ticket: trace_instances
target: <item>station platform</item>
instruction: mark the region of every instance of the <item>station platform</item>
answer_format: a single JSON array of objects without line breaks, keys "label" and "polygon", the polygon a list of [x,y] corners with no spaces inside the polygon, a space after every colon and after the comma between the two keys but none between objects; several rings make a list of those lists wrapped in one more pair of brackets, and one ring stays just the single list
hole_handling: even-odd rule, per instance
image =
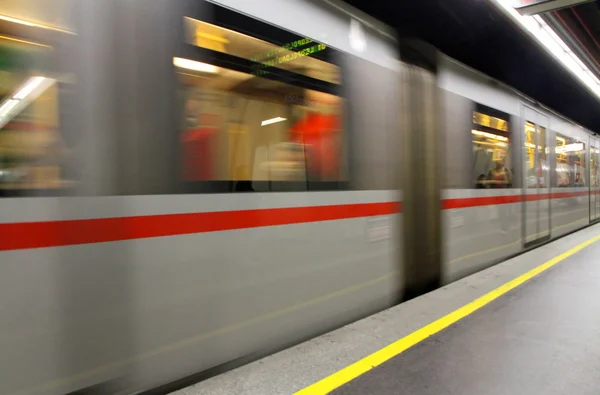
[{"label": "station platform", "polygon": [[600,395],[600,261],[600,225],[595,225],[533,250],[427,294],[281,352],[173,393],[177,395],[220,394],[278,395],[289,394],[307,395],[312,394],[359,395],[374,394],[447,395],[554,394]]}]

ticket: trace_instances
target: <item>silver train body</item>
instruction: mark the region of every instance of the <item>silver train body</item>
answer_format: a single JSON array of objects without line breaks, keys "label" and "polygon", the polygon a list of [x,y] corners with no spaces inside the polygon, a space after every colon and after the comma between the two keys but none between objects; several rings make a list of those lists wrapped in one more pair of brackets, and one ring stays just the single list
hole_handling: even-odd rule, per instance
[{"label": "silver train body", "polygon": [[[27,161],[3,162],[0,207],[0,395],[60,394],[82,390],[118,393],[145,391],[195,374],[275,351],[381,310],[411,296],[482,269],[543,242],[588,225],[600,215],[594,171],[599,145],[590,133],[511,90],[439,54],[422,56],[435,62],[433,68],[400,61],[399,46],[385,27],[336,1],[262,0],[260,6],[248,0],[190,1],[94,1],[63,0],[50,9],[45,2],[9,2],[0,9],[2,35],[40,45],[54,54],[48,62],[30,67],[27,77],[46,69],[42,83],[56,88],[49,100],[59,102],[55,134],[68,154],[59,168],[37,165],[37,182]],[[306,140],[288,140],[286,132],[268,129],[305,115],[311,101],[322,119],[342,119],[340,127],[322,127],[336,133],[335,155]],[[207,123],[217,136],[209,146],[196,143],[190,162],[215,168],[207,173],[193,165],[186,174],[181,130],[187,128],[199,135]],[[499,154],[511,169],[510,182],[500,188],[487,174]],[[578,151],[580,160],[560,158],[562,173],[572,173],[570,186],[556,187],[558,157]],[[526,123],[533,124],[534,146],[545,135],[542,148],[528,152]],[[3,138],[0,145],[21,144],[43,150],[37,140]],[[240,96],[248,98],[243,115],[233,114]],[[527,181],[535,164],[539,155],[541,172],[534,182]],[[21,90],[0,100],[27,100]],[[568,148],[556,149],[556,135],[568,140]],[[248,85],[248,76],[275,86]],[[296,44],[307,51],[286,59]],[[486,173],[486,183],[476,184],[476,172]],[[474,146],[474,135],[492,150]],[[292,71],[285,63],[306,62]],[[262,53],[243,51],[248,45],[261,49]],[[191,23],[196,33],[191,39],[186,32]],[[305,165],[297,167],[297,152]],[[16,155],[3,148],[0,155]]]}]

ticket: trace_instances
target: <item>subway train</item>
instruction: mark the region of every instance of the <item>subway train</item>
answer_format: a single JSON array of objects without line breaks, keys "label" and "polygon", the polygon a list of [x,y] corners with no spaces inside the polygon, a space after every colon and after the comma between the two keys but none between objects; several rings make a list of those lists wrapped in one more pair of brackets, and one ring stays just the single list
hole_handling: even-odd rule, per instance
[{"label": "subway train", "polygon": [[321,334],[468,275],[597,221],[600,217],[599,185],[600,145],[596,135],[524,95],[465,66],[418,41],[397,39],[393,30],[339,1],[285,0],[127,0],[93,1],[75,0],[7,0],[0,7],[0,350],[0,394],[138,393],[222,371]]}]

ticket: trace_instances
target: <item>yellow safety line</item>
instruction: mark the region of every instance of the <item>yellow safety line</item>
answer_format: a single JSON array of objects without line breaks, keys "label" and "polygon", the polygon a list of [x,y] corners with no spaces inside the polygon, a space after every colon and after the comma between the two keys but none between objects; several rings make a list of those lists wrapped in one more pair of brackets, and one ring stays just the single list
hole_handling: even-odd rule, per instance
[{"label": "yellow safety line", "polygon": [[374,353],[319,381],[295,393],[295,395],[305,395],[326,394],[347,383],[379,365],[398,355],[427,338],[437,333],[465,317],[541,273],[600,239],[600,234],[557,256],[524,274],[506,283],[486,294],[441,318],[427,325]]}]

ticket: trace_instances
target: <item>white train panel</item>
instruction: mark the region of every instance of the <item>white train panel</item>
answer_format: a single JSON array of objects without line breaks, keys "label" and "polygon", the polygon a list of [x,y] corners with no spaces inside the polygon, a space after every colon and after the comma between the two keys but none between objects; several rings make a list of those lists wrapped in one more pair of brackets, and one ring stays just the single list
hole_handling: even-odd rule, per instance
[{"label": "white train panel", "polygon": [[322,192],[261,193],[241,194],[169,195],[154,195],[133,197],[121,196],[94,197],[26,198],[3,198],[0,207],[0,223],[51,221],[123,217],[128,216],[141,216],[194,213],[203,212],[218,212],[234,210],[252,210],[331,205],[363,204],[401,201],[401,191],[370,191],[332,192],[324,191]]},{"label": "white train panel", "polygon": [[[240,11],[246,14],[319,41],[343,51],[394,70],[399,70],[398,53],[396,44],[394,40],[395,32],[373,18],[340,1],[326,1],[318,3],[302,0],[288,0],[284,2],[276,0],[262,0],[259,8],[255,3],[244,0],[212,0],[212,2]],[[350,22],[358,22],[358,26]]]},{"label": "white train panel", "polygon": [[[443,283],[450,282],[487,267],[492,263],[516,253],[522,249],[522,236],[521,225],[522,207],[520,201],[520,190],[510,189],[496,189],[494,190],[445,190],[442,195],[444,211],[442,216],[445,237],[443,247],[444,254],[443,265]],[[462,206],[459,208],[451,207]]]},{"label": "white train panel", "polygon": [[[0,268],[3,318],[0,322],[0,342],[6,355],[14,356],[14,363],[4,369],[0,383],[0,394],[30,388],[26,393],[59,393],[95,383],[108,376],[119,377],[135,365],[136,375],[145,372],[143,383],[157,385],[281,344],[287,344],[338,326],[391,305],[401,291],[400,272],[398,265],[399,214],[386,215],[216,232],[0,252],[0,260],[9,263]],[[228,208],[259,209],[269,204],[291,208],[328,205],[334,210],[342,201],[351,204],[373,204],[399,201],[397,192],[382,192],[288,194],[275,203],[278,194],[267,195],[253,194],[232,204],[236,196],[208,196],[204,204],[195,196],[178,196],[179,210],[174,210],[172,197],[70,198],[72,210],[90,220],[103,211],[104,203],[117,199],[130,209],[122,211],[125,217],[187,212],[191,215],[204,207],[206,212],[221,212]],[[31,201],[14,199],[6,202],[21,206],[21,217],[33,221],[37,219],[23,210]],[[153,379],[151,374],[157,366],[167,366],[171,374]],[[78,205],[90,200],[96,203],[79,212]],[[26,365],[29,376],[19,374]],[[92,207],[100,208],[97,213],[89,212]],[[58,378],[68,381],[53,384]],[[59,214],[50,220],[62,220]]]},{"label": "white train panel", "polygon": [[519,100],[508,88],[504,87],[488,77],[468,68],[452,59],[442,55],[439,56],[440,68],[438,74],[438,86],[443,89],[469,99],[473,101],[496,109],[512,115],[520,115]]},{"label": "white train panel", "polygon": [[589,213],[589,188],[584,187],[582,188],[557,188],[552,190],[551,211],[551,215],[552,237],[558,237],[586,226],[590,222]]}]

